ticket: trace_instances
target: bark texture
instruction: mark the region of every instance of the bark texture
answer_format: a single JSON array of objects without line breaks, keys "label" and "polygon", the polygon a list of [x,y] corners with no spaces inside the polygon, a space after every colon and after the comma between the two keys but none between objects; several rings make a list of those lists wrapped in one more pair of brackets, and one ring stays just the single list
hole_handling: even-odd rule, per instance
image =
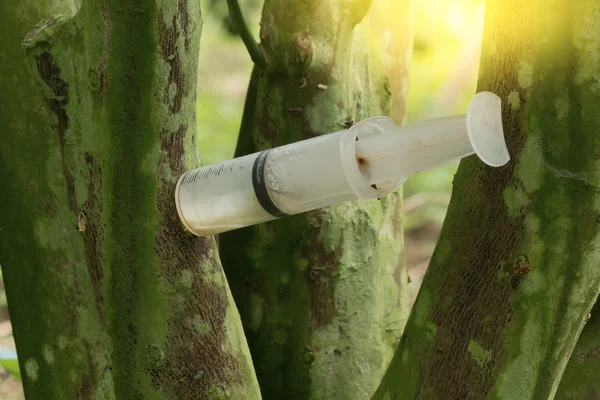
[{"label": "bark texture", "polygon": [[[379,201],[349,203],[221,235],[221,256],[241,314],[264,399],[366,399],[373,393],[389,361],[406,321],[408,305],[407,278],[402,250],[401,195],[400,191]],[[412,13],[410,1],[381,1],[371,4],[370,0],[298,1],[279,2],[267,0],[263,11],[260,36],[268,67],[254,71],[237,151],[241,155],[340,130],[369,116],[392,115],[398,123],[403,120],[408,67],[412,45]]]},{"label": "bark texture", "polygon": [[47,1],[4,3],[0,14],[2,79],[0,85],[2,140],[0,144],[0,258],[27,399],[259,399],[260,395],[243,332],[212,238],[198,239],[185,232],[178,219],[172,195],[179,174],[199,164],[195,148],[195,85],[201,22],[199,3],[194,1],[130,0],[85,1],[77,12],[71,6]]},{"label": "bark texture", "polygon": [[497,93],[503,99],[503,123],[512,160],[506,167],[495,169],[485,166],[475,157],[463,159],[455,178],[452,199],[440,238],[401,343],[374,399],[552,399],[578,336],[597,297],[600,285],[600,157],[600,62],[600,4],[599,0],[553,1],[489,0],[487,4],[479,89]]},{"label": "bark texture", "polygon": [[600,399],[600,381],[598,378],[600,375],[600,306],[597,302],[592,311],[588,316],[588,320],[578,340],[565,371],[560,382],[555,399],[560,400],[596,400]]}]

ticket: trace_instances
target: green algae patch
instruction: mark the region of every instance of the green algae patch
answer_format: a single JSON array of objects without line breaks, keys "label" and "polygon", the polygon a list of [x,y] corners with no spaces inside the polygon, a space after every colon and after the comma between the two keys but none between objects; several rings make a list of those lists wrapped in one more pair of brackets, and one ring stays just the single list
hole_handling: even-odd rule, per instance
[{"label": "green algae patch", "polygon": [[530,87],[533,83],[533,69],[532,65],[528,62],[524,60],[522,60],[519,66],[518,73],[518,83],[521,88],[526,89]]},{"label": "green algae patch", "polygon": [[512,91],[509,95],[507,99],[511,109],[516,110],[520,108],[521,104],[520,95],[518,91]]},{"label": "green algae patch", "polygon": [[473,340],[470,340],[468,344],[467,350],[471,355],[472,359],[481,367],[484,367],[492,359],[492,355],[490,351],[484,349],[480,344]]},{"label": "green algae patch", "polygon": [[38,379],[39,370],[39,366],[36,360],[32,358],[29,358],[25,363],[25,372],[27,376],[32,383],[35,383]]}]

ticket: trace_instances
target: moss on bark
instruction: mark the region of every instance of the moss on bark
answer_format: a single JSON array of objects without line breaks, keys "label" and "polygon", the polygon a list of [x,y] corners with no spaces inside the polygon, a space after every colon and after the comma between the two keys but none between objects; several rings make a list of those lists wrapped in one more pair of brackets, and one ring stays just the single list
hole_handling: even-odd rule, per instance
[{"label": "moss on bark", "polygon": [[600,398],[600,381],[597,379],[600,374],[600,307],[597,301],[593,309],[586,318],[587,320],[583,330],[572,353],[565,371],[560,382],[555,399],[559,400],[596,399]]}]

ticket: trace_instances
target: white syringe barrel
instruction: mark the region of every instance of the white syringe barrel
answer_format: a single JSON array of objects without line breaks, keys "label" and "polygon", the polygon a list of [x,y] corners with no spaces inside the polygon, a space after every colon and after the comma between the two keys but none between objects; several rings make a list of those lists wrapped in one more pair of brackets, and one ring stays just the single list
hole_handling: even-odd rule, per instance
[{"label": "white syringe barrel", "polygon": [[367,119],[347,130],[336,132],[187,172],[179,180],[175,194],[178,213],[186,228],[198,236],[206,236],[324,207],[353,199],[369,199],[381,197],[396,189],[412,173],[431,168],[450,160],[476,153],[489,165],[497,166],[505,164],[509,158],[504,141],[500,111],[500,99],[491,93],[483,92],[474,97],[467,115],[442,118],[399,128],[387,116]]},{"label": "white syringe barrel", "polygon": [[[214,234],[316,209],[356,198],[358,197],[349,183],[342,160],[342,152],[340,144],[350,132],[340,131],[310,139],[187,172],[180,178],[176,191],[176,200],[180,217],[190,231],[201,236]],[[360,176],[363,184],[374,191],[366,179]]]}]

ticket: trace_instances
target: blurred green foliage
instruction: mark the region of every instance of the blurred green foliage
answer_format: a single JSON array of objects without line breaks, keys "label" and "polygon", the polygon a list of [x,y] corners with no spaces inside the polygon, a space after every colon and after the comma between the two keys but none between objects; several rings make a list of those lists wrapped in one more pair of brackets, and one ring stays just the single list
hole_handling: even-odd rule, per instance
[{"label": "blurred green foliage", "polygon": [[4,368],[15,380],[21,381],[21,376],[18,361],[17,359],[0,359],[0,366]]},{"label": "blurred green foliage", "polygon": [[[412,60],[409,84],[409,95],[407,115],[408,123],[455,114],[466,113],[469,102],[475,93],[476,89],[483,23],[484,0],[420,0],[418,7]],[[404,195],[406,199],[421,193],[429,193],[433,196],[423,198],[423,205],[407,213],[404,222],[405,230],[418,229],[429,223],[437,225],[430,236],[421,238],[420,245],[432,251],[445,216],[452,186],[452,181],[458,165],[458,161],[454,161],[437,168],[411,176],[404,186]]]},{"label": "blurred green foliage", "polygon": [[483,24],[484,0],[419,0],[415,30],[413,56],[410,73],[408,111],[408,123],[458,113],[465,113],[470,100],[475,93]]},{"label": "blurred green foliage", "polygon": [[[198,145],[203,166],[232,158],[235,149],[247,87],[252,67],[252,62],[243,44],[232,26],[228,16],[228,9],[226,0],[201,0],[204,22],[199,60],[197,103]],[[250,26],[254,31],[255,37],[258,37],[258,33],[262,0],[239,0]]]}]

